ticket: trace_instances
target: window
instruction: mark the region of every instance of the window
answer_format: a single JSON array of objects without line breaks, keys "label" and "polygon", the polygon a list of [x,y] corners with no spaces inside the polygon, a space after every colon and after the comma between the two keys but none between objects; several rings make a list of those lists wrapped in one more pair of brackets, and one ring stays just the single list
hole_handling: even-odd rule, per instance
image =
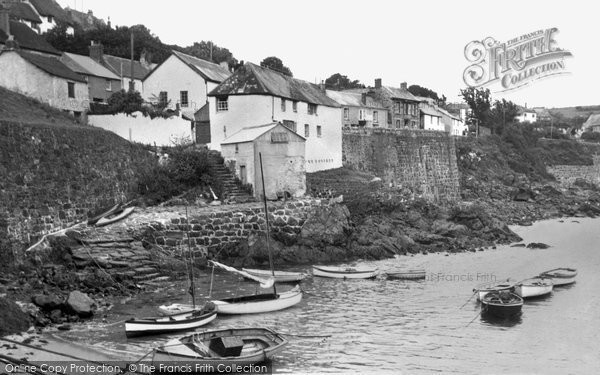
[{"label": "window", "polygon": [[378,113],[377,111],[373,111],[373,123],[376,123],[374,124],[378,123]]},{"label": "window", "polygon": [[317,105],[315,104],[308,103],[307,113],[310,115],[315,114],[316,116],[317,112]]},{"label": "window", "polygon": [[286,111],[286,100],[282,98],[281,101],[281,111],[284,112]]},{"label": "window", "polygon": [[286,132],[272,132],[271,135],[271,142],[274,143],[288,143],[289,141],[288,133]]},{"label": "window", "polygon": [[112,91],[112,81],[108,79],[105,82],[106,91]]},{"label": "window", "polygon": [[228,98],[227,96],[225,97],[217,97],[217,109],[216,107],[217,112],[226,111],[228,111]]},{"label": "window", "polygon": [[235,147],[235,153],[238,154],[239,152],[239,146],[236,142]]},{"label": "window", "polygon": [[53,23],[53,17],[52,16],[48,16],[47,19],[47,20],[49,23]]},{"label": "window", "polygon": [[298,101],[293,101],[292,105],[293,109],[293,112],[297,112],[297,107]]},{"label": "window", "polygon": [[401,128],[401,122],[398,118],[396,121],[396,128],[399,128],[397,129]]},{"label": "window", "polygon": [[322,126],[317,126],[317,137],[321,137],[322,136],[321,127]]},{"label": "window", "polygon": [[67,82],[68,90],[68,97],[71,98],[75,98],[75,83],[73,82]]},{"label": "window", "polygon": [[349,120],[349,108],[344,108],[344,120]]},{"label": "window", "polygon": [[364,110],[360,109],[359,112],[359,121],[363,121],[365,119],[365,115]]},{"label": "window", "polygon": [[296,132],[297,128],[296,126],[296,122],[289,120],[283,120],[283,125],[287,128],[295,132]]},{"label": "window", "polygon": [[188,91],[180,91],[180,101],[181,107],[187,107],[189,106],[188,95]]},{"label": "window", "polygon": [[387,123],[391,125],[392,123],[392,113],[389,111],[387,111]]},{"label": "window", "polygon": [[161,91],[159,94],[159,105],[161,106],[165,106],[165,108],[168,104],[168,93],[165,91]]},{"label": "window", "polygon": [[309,124],[305,124],[304,129],[305,127],[305,138],[308,138],[310,134],[310,128]]}]

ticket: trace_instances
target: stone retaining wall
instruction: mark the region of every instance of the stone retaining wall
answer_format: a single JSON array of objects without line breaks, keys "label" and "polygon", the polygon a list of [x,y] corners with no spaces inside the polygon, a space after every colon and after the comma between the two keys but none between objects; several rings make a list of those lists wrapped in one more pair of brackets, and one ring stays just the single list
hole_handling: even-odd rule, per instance
[{"label": "stone retaining wall", "polygon": [[567,185],[571,185],[578,179],[583,179],[591,183],[600,184],[600,155],[593,155],[593,165],[558,165],[547,168],[548,172],[554,176],[561,183]]}]

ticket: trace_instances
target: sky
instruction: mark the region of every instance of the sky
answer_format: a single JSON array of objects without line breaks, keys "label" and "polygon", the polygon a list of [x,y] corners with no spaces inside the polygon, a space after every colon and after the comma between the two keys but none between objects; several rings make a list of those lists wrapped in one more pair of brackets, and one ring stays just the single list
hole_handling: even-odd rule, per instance
[{"label": "sky", "polygon": [[600,84],[599,60],[600,50],[596,45],[600,30],[597,26],[597,12],[593,2],[573,1],[513,1],[491,2],[463,0],[453,1],[345,0],[304,0],[300,1],[250,0],[205,1],[199,0],[57,0],[61,5],[83,11],[92,10],[96,16],[106,20],[110,17],[112,25],[125,26],[143,24],[165,43],[185,46],[204,40],[229,49],[237,59],[258,64],[267,56],[277,56],[292,70],[294,77],[318,83],[337,72],[373,87],[375,78],[382,78],[383,85],[399,87],[401,82],[423,86],[446,96],[449,101],[458,101],[460,90],[466,87],[462,74],[470,64],[464,56],[465,46],[472,41],[492,37],[502,42],[542,29],[556,28],[560,31],[553,36],[559,48],[570,51],[573,56],[564,60],[567,73],[531,82],[525,86],[507,93],[495,93],[500,87],[490,86],[493,100],[504,98],[520,105],[556,107],[600,104],[599,90]]}]

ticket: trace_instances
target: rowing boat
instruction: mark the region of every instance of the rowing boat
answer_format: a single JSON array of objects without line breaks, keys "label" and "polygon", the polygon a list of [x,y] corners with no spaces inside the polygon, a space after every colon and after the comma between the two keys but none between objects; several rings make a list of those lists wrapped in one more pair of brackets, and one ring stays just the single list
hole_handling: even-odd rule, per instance
[{"label": "rowing boat", "polygon": [[271,277],[274,272],[274,279],[276,283],[280,283],[299,282],[303,280],[306,276],[306,274],[300,272],[278,271],[274,271],[273,273],[269,270],[252,269],[242,268],[242,271],[246,272],[252,275],[263,278],[267,278]]},{"label": "rowing boat", "polygon": [[521,312],[523,304],[523,299],[514,293],[506,291],[493,291],[486,294],[481,301],[481,307],[482,315],[487,314],[502,318],[508,318],[517,315]]},{"label": "rowing boat", "polygon": [[551,270],[540,273],[539,277],[546,278],[550,278],[555,286],[567,285],[575,282],[575,278],[577,275],[576,269],[568,268],[557,268],[552,270]]},{"label": "rowing boat", "polygon": [[217,317],[217,310],[215,305],[209,303],[202,309],[192,309],[189,311],[162,317],[142,318],[131,318],[125,322],[126,337],[133,337],[145,335],[158,334],[187,330],[191,330],[205,325],[209,323]]},{"label": "rowing boat", "polygon": [[515,292],[518,295],[523,298],[530,298],[543,296],[551,293],[554,285],[551,279],[547,279],[538,277],[527,279],[520,282],[516,285]]},{"label": "rowing boat", "polygon": [[118,211],[112,214],[114,215],[109,216],[105,216],[101,218],[96,222],[95,226],[98,227],[105,226],[113,223],[123,219],[130,215],[134,210],[134,207],[128,207],[119,212],[120,211]]},{"label": "rowing boat", "polygon": [[509,278],[503,281],[493,281],[480,284],[476,286],[473,290],[473,292],[477,293],[478,300],[482,300],[485,295],[491,292],[496,291],[514,291],[517,281]]},{"label": "rowing boat", "polygon": [[378,268],[362,267],[345,267],[323,266],[313,266],[313,275],[316,276],[332,278],[351,279],[365,279],[374,278],[377,276]]},{"label": "rowing boat", "polygon": [[387,279],[398,279],[415,280],[422,279],[426,278],[426,271],[422,269],[412,269],[414,270],[394,271],[386,271]]}]

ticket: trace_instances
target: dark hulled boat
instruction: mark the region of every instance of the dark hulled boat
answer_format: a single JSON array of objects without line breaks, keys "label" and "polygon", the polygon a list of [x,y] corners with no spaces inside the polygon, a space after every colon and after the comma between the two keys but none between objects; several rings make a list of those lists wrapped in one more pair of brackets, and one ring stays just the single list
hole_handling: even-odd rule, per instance
[{"label": "dark hulled boat", "polygon": [[523,299],[514,293],[506,291],[493,291],[484,296],[481,301],[481,307],[482,315],[487,314],[502,318],[512,317],[520,314],[523,304]]}]

